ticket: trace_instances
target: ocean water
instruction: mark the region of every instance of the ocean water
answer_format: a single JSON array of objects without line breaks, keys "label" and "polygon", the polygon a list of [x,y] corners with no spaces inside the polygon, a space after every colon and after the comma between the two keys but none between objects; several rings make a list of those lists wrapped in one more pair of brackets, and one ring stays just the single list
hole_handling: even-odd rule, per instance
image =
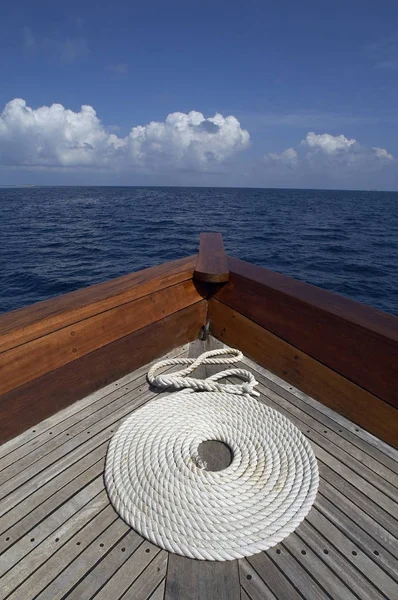
[{"label": "ocean water", "polygon": [[294,277],[394,314],[398,314],[398,193],[334,191],[257,189],[93,187],[0,188],[0,312],[4,312],[137,270],[197,252],[200,231],[222,231],[227,252],[237,257]]}]

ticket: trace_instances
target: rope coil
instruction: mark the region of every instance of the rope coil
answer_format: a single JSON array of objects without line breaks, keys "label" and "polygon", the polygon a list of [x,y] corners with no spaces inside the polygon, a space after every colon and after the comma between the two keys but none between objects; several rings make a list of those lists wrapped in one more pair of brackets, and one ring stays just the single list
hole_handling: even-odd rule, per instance
[{"label": "rope coil", "polygon": [[[256,381],[250,372],[239,369],[230,369],[203,380],[187,377],[201,364],[237,363],[243,357],[239,351],[222,349],[204,353],[197,359],[173,359],[162,361],[153,366],[148,373],[150,383],[159,387],[172,387],[182,390],[150,402],[138,409],[123,423],[110,442],[105,467],[105,482],[111,502],[122,518],[147,539],[166,550],[193,558],[208,560],[230,560],[258,553],[278,543],[293,531],[306,516],[315,500],[319,479],[316,458],[308,441],[294,425],[281,414],[253,398]],[[199,460],[198,447],[205,440],[216,440],[229,445],[233,455],[232,463],[222,471],[207,471]],[[246,380],[242,385],[222,385],[217,380],[233,374]],[[170,374],[157,374],[159,369],[173,365],[188,365],[183,370]]]}]

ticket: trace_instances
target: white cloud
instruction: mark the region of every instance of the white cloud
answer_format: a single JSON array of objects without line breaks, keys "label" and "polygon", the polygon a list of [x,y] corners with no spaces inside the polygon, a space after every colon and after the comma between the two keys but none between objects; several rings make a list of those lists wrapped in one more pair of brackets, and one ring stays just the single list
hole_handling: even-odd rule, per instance
[{"label": "white cloud", "polygon": [[171,162],[176,165],[190,167],[194,165],[204,167],[212,164],[221,162],[236,152],[248,146],[249,142],[249,133],[241,128],[239,121],[233,116],[224,117],[218,113],[213,117],[206,119],[201,112],[192,111],[187,114],[179,112],[169,114],[164,122],[152,122],[145,126],[138,126],[133,128],[129,136],[129,147],[133,160],[143,165],[148,165],[153,161],[158,163]]},{"label": "white cloud", "polygon": [[78,113],[65,108],[60,103],[33,109],[22,99],[15,99],[7,104],[0,116],[0,164],[12,166],[63,167],[88,167],[151,171],[167,168],[189,169],[206,171],[212,169],[249,144],[249,133],[241,127],[239,121],[233,116],[223,117],[220,113],[206,119],[201,112],[192,111],[187,114],[178,112],[169,114],[164,122],[152,122],[146,125],[134,126],[127,137],[120,137],[103,126],[93,107],[83,105]]},{"label": "white cloud", "polygon": [[272,161],[287,164],[295,164],[297,161],[298,155],[297,151],[293,148],[289,148],[280,153],[270,153],[265,157]]},{"label": "white cloud", "polygon": [[317,134],[313,132],[308,132],[305,138],[294,148],[290,148],[280,153],[269,153],[265,155],[263,164],[265,171],[275,177],[288,177],[294,172],[304,180],[315,178],[319,180],[342,182],[348,181],[354,177],[367,178],[374,176],[378,173],[384,173],[388,165],[396,165],[397,161],[387,149],[378,147],[369,148],[362,145],[354,138],[349,138],[344,135],[334,135],[327,133]]},{"label": "white cloud", "polygon": [[334,136],[326,133],[322,134],[316,134],[313,132],[308,132],[306,138],[301,143],[306,145],[310,148],[318,148],[322,151],[328,154],[333,154],[340,151],[347,151],[356,143],[356,139],[349,139],[343,135]]},{"label": "white cloud", "polygon": [[377,147],[373,147],[373,150],[377,157],[381,159],[385,159],[390,161],[394,159],[393,155],[390,153],[385,149]]}]

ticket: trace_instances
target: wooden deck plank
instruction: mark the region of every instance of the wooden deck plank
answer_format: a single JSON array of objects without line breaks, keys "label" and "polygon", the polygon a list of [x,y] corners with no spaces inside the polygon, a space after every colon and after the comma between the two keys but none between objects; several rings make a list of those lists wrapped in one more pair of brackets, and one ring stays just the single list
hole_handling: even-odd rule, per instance
[{"label": "wooden deck plank", "polygon": [[241,600],[277,600],[277,598],[257,572],[250,564],[247,559],[241,559],[239,562],[239,570],[241,590]]},{"label": "wooden deck plank", "polygon": [[141,545],[143,541],[141,537],[133,530],[129,530],[113,547],[109,552],[100,559],[90,571],[83,576],[79,582],[68,595],[68,600],[88,600],[94,597],[97,592],[109,581],[114,574],[129,557],[134,554]]},{"label": "wooden deck plank", "polygon": [[398,581],[398,549],[396,540],[392,535],[378,527],[376,522],[356,506],[330,486],[326,496],[325,489],[328,483],[322,480],[322,490],[318,493],[316,501],[316,508],[341,530],[347,538],[359,546],[365,552],[373,558],[371,559]]},{"label": "wooden deck plank", "polygon": [[[86,539],[82,540],[82,545],[84,544],[85,548],[78,556],[74,557],[75,547],[72,548],[72,553],[61,552],[55,561],[51,558],[44,565],[48,572],[48,576],[52,582],[39,592],[41,600],[60,600],[101,560],[102,556],[108,552],[108,548],[113,546],[125,535],[129,528],[124,522],[116,518],[108,527],[104,529],[101,521],[97,525],[97,529],[94,533],[94,539],[90,539],[88,545]],[[42,586],[42,575],[36,585]],[[32,583],[36,581],[36,574],[34,574]]]},{"label": "wooden deck plank", "polygon": [[[104,467],[104,460],[103,456],[105,448],[101,445],[96,453],[101,456],[92,466],[84,471],[76,477],[73,476],[74,469],[71,469],[71,480],[54,494],[43,501],[44,494],[40,492],[46,492],[46,487],[39,487],[36,493],[29,497],[23,502],[1,518],[2,532],[0,539],[0,552],[4,551],[13,543],[28,533],[35,527],[65,503],[78,494],[92,482],[97,479],[102,475]],[[59,485],[57,477],[55,482]],[[35,498],[33,503],[32,496]]]},{"label": "wooden deck plank", "polygon": [[[389,495],[394,498],[398,490],[398,474],[386,467],[385,465],[344,437],[342,427],[338,425],[315,409],[310,407],[301,400],[278,386],[273,385],[267,377],[256,371],[256,378],[264,387],[264,394],[271,399],[297,417],[315,432],[320,433],[321,437],[317,436],[316,440],[322,440],[323,434],[327,434],[327,444],[334,443],[333,455],[341,456],[352,465],[360,464],[362,476],[367,468],[372,471],[369,475],[370,481],[374,484],[378,479],[381,486],[386,486],[385,491],[389,488]],[[241,366],[247,368],[244,361]]]},{"label": "wooden deck plank", "polygon": [[172,554],[170,554],[167,576],[165,600],[201,600],[205,598],[208,600],[240,600],[240,589],[238,567],[237,561],[227,561],[223,562],[209,561],[200,561]]},{"label": "wooden deck plank", "polygon": [[[105,508],[79,529],[78,532],[57,550],[53,546],[53,551],[48,559],[44,562],[40,562],[39,566],[36,570],[32,569],[29,575],[10,597],[14,599],[19,598],[22,600],[33,597],[42,592],[45,587],[51,584],[55,577],[66,568],[68,564],[96,539],[102,531],[116,521],[116,515],[111,507],[105,505]],[[31,557],[36,566],[36,561],[40,560],[40,545],[37,554]]]},{"label": "wooden deck plank", "polygon": [[68,520],[63,523],[61,519],[51,534],[32,549],[29,548],[30,537],[27,537],[18,556],[18,562],[13,563],[10,554],[4,553],[1,561],[4,566],[1,570],[4,574],[1,582],[4,593],[10,593],[14,590],[30,577],[32,573],[38,569],[58,551],[63,552],[65,544],[78,533],[95,517],[101,513],[104,525],[109,518],[113,518],[112,512],[109,508],[106,493],[103,491],[81,508],[76,507],[76,511]]},{"label": "wooden deck plank", "polygon": [[[303,593],[311,588],[314,583],[325,591],[320,597],[324,597],[325,593],[329,595],[332,599],[338,598],[342,600],[355,600],[358,598],[342,580],[323,561],[312,548],[305,543],[295,532],[285,539],[281,546],[286,551],[282,553],[286,558],[286,553],[290,554],[295,560],[298,566],[294,571],[295,575],[290,575],[291,571],[289,569],[289,575],[297,588]],[[319,597],[315,593],[311,592],[308,597]]]},{"label": "wooden deck plank", "polygon": [[[375,598],[381,595],[373,588],[375,587],[388,597],[392,597],[397,589],[397,583],[373,560],[373,556],[369,556],[321,513],[315,507],[309,514],[306,520],[299,528],[297,533],[312,546],[316,545],[317,550],[325,562],[330,563],[335,572],[342,572],[345,579],[354,575],[356,579],[351,579],[351,588],[358,592],[362,587],[364,595],[368,594]],[[337,551],[325,553],[325,544],[332,544]],[[365,579],[371,571],[372,585]],[[362,573],[361,579],[357,575],[357,570]]]},{"label": "wooden deck plank", "polygon": [[[396,473],[398,473],[398,450],[372,434],[347,418],[307,394],[296,387],[260,365],[246,356],[244,356],[243,361],[246,366],[252,369],[255,374],[259,373],[267,379],[267,385],[273,389],[272,383],[278,387],[275,391],[290,400],[300,399],[304,410],[315,410],[317,415],[317,419],[331,428],[330,420],[335,423],[339,433],[341,433],[343,438],[348,440],[359,447]],[[326,417],[327,421],[322,421],[322,415]],[[287,396],[283,395],[286,391]],[[306,404],[308,409],[304,408]]]},{"label": "wooden deck plank", "polygon": [[[291,580],[292,574],[297,565],[295,559],[290,558],[290,563],[286,569],[280,569],[274,561],[270,554],[264,552],[247,558],[248,563],[257,573],[278,599],[289,598],[289,600],[301,600],[302,596],[293,584]],[[322,590],[314,582],[310,581],[311,585],[307,585],[307,591],[311,593],[314,589],[318,599],[322,596]]]},{"label": "wooden deck plank", "polygon": [[165,584],[166,580],[164,579],[163,579],[159,586],[156,589],[151,595],[148,600],[164,600],[165,588]]},{"label": "wooden deck plank", "polygon": [[[351,462],[348,454],[334,444],[325,436],[318,434],[313,429],[306,429],[307,426],[312,424],[306,417],[298,418],[290,406],[288,411],[284,408],[281,400],[275,402],[275,397],[268,394],[261,384],[255,388],[262,393],[260,400],[271,407],[277,410],[295,424],[307,437],[311,442],[316,454],[317,458],[322,461],[365,494],[391,515],[396,515],[396,503],[392,498],[396,497],[398,491],[393,486],[378,476],[364,465],[352,457]],[[381,492],[379,488],[385,488]],[[368,481],[372,479],[372,484]]]},{"label": "wooden deck plank", "polygon": [[[95,596],[97,600],[109,600],[109,598],[113,598],[117,599],[123,596],[156,557],[160,553],[160,549],[145,541],[134,553],[129,555],[127,559]],[[154,583],[152,588],[156,588],[156,583]],[[147,552],[148,547],[151,551]]]},{"label": "wooden deck plank", "polygon": [[168,553],[162,549],[150,563],[146,568],[121,598],[124,600],[148,600],[149,597],[165,577],[167,568]]},{"label": "wooden deck plank", "polygon": [[[32,465],[36,466],[38,461],[48,455],[54,456],[54,451],[68,442],[72,444],[78,434],[83,434],[82,438],[86,439],[86,435],[93,435],[92,427],[109,415],[111,415],[119,406],[131,401],[131,398],[137,396],[140,392],[140,388],[145,387],[146,381],[145,374],[126,384],[120,386],[113,392],[102,398],[88,408],[92,409],[88,415],[85,411],[81,411],[78,417],[71,423],[68,418],[68,423],[63,423],[66,427],[59,425],[58,427],[49,429],[48,435],[43,436],[45,441],[28,454],[18,460],[13,462],[0,472],[0,494],[1,492],[1,483],[10,479],[17,474],[19,474]],[[165,369],[160,369],[159,372],[165,371]]]},{"label": "wooden deck plank", "polygon": [[[72,502],[69,502],[62,505],[47,518],[34,527],[18,540],[7,548],[2,557],[5,564],[9,566],[15,565],[25,556],[29,554],[45,540],[49,537],[53,535],[54,531],[65,523],[80,509],[85,506],[99,494],[103,488],[101,478],[98,478],[82,490],[74,497]],[[95,503],[95,510],[97,506]]]}]

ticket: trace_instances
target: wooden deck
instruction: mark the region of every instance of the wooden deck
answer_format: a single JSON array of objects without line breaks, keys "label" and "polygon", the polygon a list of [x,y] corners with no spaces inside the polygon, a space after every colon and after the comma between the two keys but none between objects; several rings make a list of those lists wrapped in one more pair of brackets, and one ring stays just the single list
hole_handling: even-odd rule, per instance
[{"label": "wooden deck", "polygon": [[[242,560],[223,563],[195,561],[165,552],[140,537],[119,518],[108,501],[103,481],[104,460],[109,440],[120,423],[135,409],[159,395],[149,389],[145,377],[148,367],[143,367],[72,405],[0,447],[0,598],[18,600],[40,599],[163,600],[252,600],[313,598],[317,599],[398,599],[398,453],[394,449],[246,358],[244,367],[251,369],[259,382],[260,400],[278,410],[291,419],[309,439],[318,457],[321,481],[315,505],[299,528],[284,541],[268,551]],[[167,355],[191,355],[220,344],[213,337],[207,342],[196,342]]]}]

